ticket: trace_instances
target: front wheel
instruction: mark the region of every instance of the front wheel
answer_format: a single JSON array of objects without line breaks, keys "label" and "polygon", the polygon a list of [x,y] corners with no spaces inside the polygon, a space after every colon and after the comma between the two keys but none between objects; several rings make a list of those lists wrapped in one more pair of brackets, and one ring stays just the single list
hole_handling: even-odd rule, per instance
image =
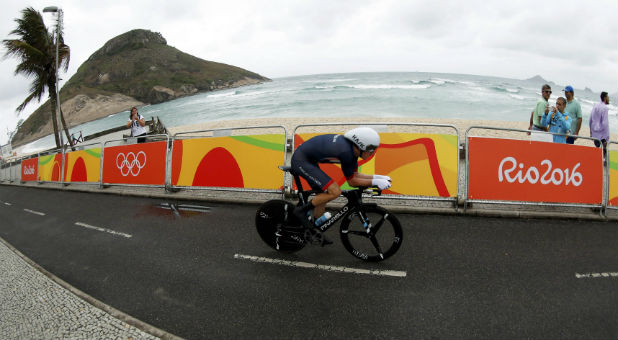
[{"label": "front wheel", "polygon": [[294,252],[301,249],[305,246],[304,235],[304,230],[293,214],[295,204],[281,200],[271,200],[266,202],[257,210],[255,220],[256,226],[258,233],[264,242],[274,249],[281,252]]},{"label": "front wheel", "polygon": [[353,209],[342,221],[340,231],[341,240],[347,251],[358,258],[367,261],[381,261],[386,259],[395,254],[400,247],[403,240],[403,235],[401,226],[396,216],[391,214],[385,209],[375,205],[363,205],[361,209]]}]

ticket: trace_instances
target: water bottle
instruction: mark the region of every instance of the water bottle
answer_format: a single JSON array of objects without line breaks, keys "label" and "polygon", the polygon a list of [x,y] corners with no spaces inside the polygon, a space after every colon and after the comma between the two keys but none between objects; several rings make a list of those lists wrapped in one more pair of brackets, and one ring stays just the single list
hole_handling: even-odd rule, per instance
[{"label": "water bottle", "polygon": [[326,212],[314,222],[316,227],[321,225],[327,221],[331,218],[331,214],[330,212]]}]

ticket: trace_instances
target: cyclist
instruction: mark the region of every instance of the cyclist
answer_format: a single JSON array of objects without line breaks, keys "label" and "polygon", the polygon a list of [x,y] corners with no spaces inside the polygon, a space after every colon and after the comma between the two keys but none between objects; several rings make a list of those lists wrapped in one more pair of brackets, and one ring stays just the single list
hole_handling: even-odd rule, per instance
[{"label": "cyclist", "polygon": [[[381,191],[391,187],[391,180],[390,176],[362,174],[358,172],[358,158],[367,159],[374,154],[380,143],[380,137],[376,131],[368,127],[360,127],[347,131],[344,135],[330,134],[316,136],[303,143],[294,151],[291,161],[291,170],[306,180],[313,190],[320,191],[313,199],[304,205],[295,208],[294,214],[302,223],[305,228],[313,228],[312,219],[321,217],[325,210],[326,204],[341,195],[341,190],[338,184],[319,168],[318,164],[320,161],[339,160],[341,164],[341,169],[350,186],[359,187],[377,186]],[[307,213],[313,210],[313,217]]]}]

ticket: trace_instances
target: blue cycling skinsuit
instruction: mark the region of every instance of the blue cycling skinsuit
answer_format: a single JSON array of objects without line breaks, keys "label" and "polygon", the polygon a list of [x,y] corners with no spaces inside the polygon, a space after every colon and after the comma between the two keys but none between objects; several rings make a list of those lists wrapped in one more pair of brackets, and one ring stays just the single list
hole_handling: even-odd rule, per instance
[{"label": "blue cycling skinsuit", "polygon": [[313,190],[325,191],[334,181],[318,167],[318,162],[336,159],[340,161],[342,171],[347,180],[352,178],[358,169],[358,165],[357,158],[354,154],[353,143],[346,139],[343,135],[333,134],[317,135],[303,143],[294,151],[291,161],[292,171],[304,178],[310,185]]}]

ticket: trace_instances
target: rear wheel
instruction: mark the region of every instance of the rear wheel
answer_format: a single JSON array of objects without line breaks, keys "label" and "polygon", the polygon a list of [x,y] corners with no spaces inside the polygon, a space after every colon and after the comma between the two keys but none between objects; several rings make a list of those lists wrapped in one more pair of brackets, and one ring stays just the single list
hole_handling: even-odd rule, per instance
[{"label": "rear wheel", "polygon": [[264,242],[277,251],[286,252],[294,252],[300,250],[305,246],[304,235],[304,230],[293,214],[294,204],[281,200],[271,200],[266,202],[257,210],[255,221],[258,233]]},{"label": "rear wheel", "polygon": [[367,261],[381,261],[388,258],[397,252],[400,247],[403,240],[403,235],[401,226],[396,216],[389,213],[386,209],[373,205],[363,205],[361,214],[357,208],[350,212],[341,222],[340,234],[341,240],[345,247],[351,254],[360,259]]}]

